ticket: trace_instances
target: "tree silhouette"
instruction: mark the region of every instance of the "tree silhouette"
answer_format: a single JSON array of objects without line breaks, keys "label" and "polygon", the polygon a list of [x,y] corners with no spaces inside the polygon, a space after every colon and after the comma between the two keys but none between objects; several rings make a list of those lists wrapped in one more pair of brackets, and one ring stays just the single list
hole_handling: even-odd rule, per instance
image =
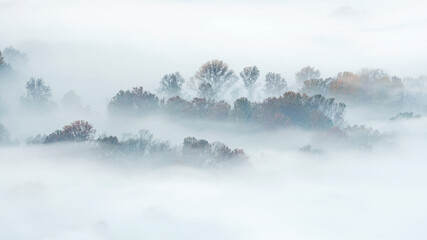
[{"label": "tree silhouette", "polygon": [[315,69],[314,68],[310,66],[303,67],[300,71],[295,74],[296,80],[298,84],[302,85],[305,81],[310,80],[314,78],[319,78],[320,76],[320,71]]},{"label": "tree silhouette", "polygon": [[241,73],[240,74],[245,86],[249,93],[249,97],[252,98],[253,93],[254,85],[257,80],[259,76],[259,71],[257,67],[255,66],[251,67],[245,67]]},{"label": "tree silhouette", "polygon": [[267,94],[277,96],[282,95],[287,88],[287,83],[285,79],[285,78],[282,77],[281,74],[270,72],[266,74],[265,85],[265,91]]},{"label": "tree silhouette", "polygon": [[184,80],[180,73],[177,72],[173,73],[164,75],[160,82],[160,87],[159,92],[166,95],[168,97],[180,96],[181,95],[182,87]]},{"label": "tree silhouette", "polygon": [[195,75],[196,83],[194,83],[199,95],[202,97],[215,98],[221,95],[233,85],[238,79],[233,70],[230,69],[227,64],[222,61],[218,60],[212,60],[202,65]]}]

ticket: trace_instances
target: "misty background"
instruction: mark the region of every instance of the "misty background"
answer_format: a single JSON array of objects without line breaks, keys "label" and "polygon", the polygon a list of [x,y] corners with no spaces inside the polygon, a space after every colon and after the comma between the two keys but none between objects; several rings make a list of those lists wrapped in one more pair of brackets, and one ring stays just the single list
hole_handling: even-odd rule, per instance
[{"label": "misty background", "polygon": [[202,63],[210,59],[222,59],[236,70],[256,64],[263,75],[270,71],[282,73],[289,83],[293,81],[295,72],[309,64],[321,70],[322,77],[332,76],[341,71],[357,71],[364,67],[386,69],[390,74],[402,77],[424,75],[427,64],[426,50],[427,26],[424,1],[263,1],[92,1],[51,1],[47,0],[19,1],[1,0],[0,5],[0,26],[1,32],[0,47],[13,46],[29,55],[30,62],[25,77],[36,76],[48,81],[54,90],[54,97],[62,96],[68,89],[74,89],[90,101],[97,101],[90,90],[103,86],[102,97],[110,97],[119,89],[125,89],[142,84],[146,89],[155,90],[160,78],[166,73],[179,71],[188,80]]}]

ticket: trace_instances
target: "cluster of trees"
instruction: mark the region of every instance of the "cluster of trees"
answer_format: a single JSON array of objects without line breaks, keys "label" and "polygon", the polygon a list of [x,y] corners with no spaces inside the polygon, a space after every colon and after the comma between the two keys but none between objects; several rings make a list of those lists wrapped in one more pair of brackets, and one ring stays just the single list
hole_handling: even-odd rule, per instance
[{"label": "cluster of trees", "polygon": [[305,80],[301,91],[307,94],[321,94],[329,97],[333,97],[341,101],[365,104],[395,104],[402,103],[404,99],[404,86],[401,79],[395,76],[391,76],[383,70],[379,69],[364,69],[358,73],[346,72],[338,73],[336,77],[324,79],[318,78],[312,78]]},{"label": "cluster of trees", "polygon": [[172,163],[194,164],[202,166],[221,166],[240,163],[246,159],[246,155],[242,149],[231,149],[223,143],[217,142],[210,143],[203,139],[197,139],[193,137],[189,137],[185,138],[181,147],[173,146],[168,142],[155,139],[151,133],[145,130],[141,130],[136,134],[124,134],[121,140],[114,136],[102,135],[95,139],[96,131],[91,124],[86,121],[78,120],[68,125],[64,126],[62,130],[57,130],[46,136],[38,135],[34,138],[28,139],[27,143],[34,144],[48,144],[69,142],[88,143],[92,143],[95,147],[94,151],[102,158],[109,158],[130,157],[138,159],[142,158],[155,159]]},{"label": "cluster of trees", "polygon": [[384,139],[387,135],[378,131],[378,130],[371,128],[373,127],[368,127],[364,125],[354,125],[352,126],[348,125],[342,128],[335,127],[331,128],[327,131],[319,134],[318,138],[323,140],[328,139],[334,140],[341,143],[349,144],[353,146],[357,146],[364,150],[370,150],[373,145]]},{"label": "cluster of trees", "polygon": [[79,142],[85,142],[93,139],[95,135],[96,131],[91,124],[86,121],[81,120],[77,120],[69,125],[64,126],[62,130],[57,130],[50,134],[45,138],[44,143],[48,144],[49,143],[66,142],[70,141]]},{"label": "cluster of trees", "polygon": [[[1,51],[0,49],[0,76],[4,75],[11,72],[12,68],[11,64],[18,65],[22,63],[27,61],[27,55],[12,47],[8,47]],[[4,81],[0,81],[0,85],[2,82]],[[4,80],[2,79],[0,79],[0,80]]]},{"label": "cluster of trees", "polygon": [[156,95],[144,90],[143,87],[136,87],[132,89],[125,91],[121,90],[113,97],[109,103],[108,108],[110,112],[131,114],[135,114],[137,115],[146,113],[154,110],[158,108],[159,103],[159,99]]},{"label": "cluster of trees", "polygon": [[416,114],[413,112],[401,112],[399,113],[395,116],[390,118],[390,120],[395,121],[395,120],[408,119],[416,119],[421,117],[421,115],[420,114]]},{"label": "cluster of trees", "polygon": [[11,63],[15,65],[23,63],[27,61],[28,59],[27,54],[22,52],[15,48],[11,46],[7,47],[3,50],[3,55],[5,59],[6,59],[8,63]]},{"label": "cluster of trees", "polygon": [[[31,77],[26,83],[25,88],[25,92],[21,99],[21,104],[26,108],[40,111],[41,110],[50,110],[54,109],[58,106],[57,103],[52,100],[52,92],[50,87],[43,79]],[[69,110],[83,112],[90,112],[90,108],[87,106],[83,106],[81,98],[77,95],[75,91],[71,90],[64,94],[60,101],[61,106]]]},{"label": "cluster of trees", "polygon": [[[202,65],[188,83],[189,86],[200,98],[213,99],[223,98],[226,93],[238,82],[240,76],[244,86],[248,92],[249,99],[253,97],[255,86],[260,76],[260,70],[255,66],[245,67],[238,75],[227,64],[220,60],[211,60]],[[185,81],[178,71],[174,73],[168,74],[161,79],[159,92],[164,96],[168,97],[181,96],[182,92],[182,88]],[[265,83],[264,90],[266,94],[273,96],[278,96],[287,90],[287,83],[284,77],[277,73],[268,72],[265,77]]]},{"label": "cluster of trees", "polygon": [[335,103],[334,99],[327,99],[320,95],[309,96],[302,94],[289,91],[278,97],[270,97],[261,102],[252,102],[246,98],[240,98],[235,101],[232,108],[226,101],[217,101],[213,99],[203,98],[194,98],[189,101],[178,96],[160,101],[158,97],[151,93],[144,90],[140,87],[125,91],[120,91],[117,95],[113,97],[109,104],[109,111],[122,114],[126,113],[134,115],[138,115],[148,114],[153,111],[161,110],[177,116],[210,120],[226,120],[244,122],[252,122],[265,125],[269,127],[284,126],[295,126],[313,129],[324,129],[334,126],[340,125],[344,122],[343,117],[346,105],[342,103]]}]

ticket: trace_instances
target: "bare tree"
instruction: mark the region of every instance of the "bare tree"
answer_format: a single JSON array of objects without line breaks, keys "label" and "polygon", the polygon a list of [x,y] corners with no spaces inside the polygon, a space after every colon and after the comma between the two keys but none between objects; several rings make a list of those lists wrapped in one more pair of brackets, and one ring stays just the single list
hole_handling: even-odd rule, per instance
[{"label": "bare tree", "polygon": [[178,71],[174,73],[164,75],[160,82],[160,87],[159,92],[166,95],[168,98],[177,96],[181,96],[182,86],[184,82],[184,79]]},{"label": "bare tree", "polygon": [[310,80],[314,78],[319,78],[320,76],[320,71],[310,66],[303,67],[300,71],[295,74],[296,80],[298,84],[303,85],[306,80]]},{"label": "bare tree", "polygon": [[241,73],[240,74],[245,86],[247,89],[249,93],[249,96],[252,97],[253,93],[254,85],[257,80],[259,76],[259,71],[257,67],[255,66],[251,67],[245,67]]},{"label": "bare tree", "polygon": [[270,72],[266,74],[265,85],[265,92],[270,95],[276,95],[274,96],[281,95],[282,95],[287,88],[287,83],[284,77],[281,76],[281,74]]},{"label": "bare tree", "polygon": [[[197,90],[199,95],[203,97],[212,97],[214,98],[224,94],[225,91],[235,84],[238,78],[232,69],[229,69],[228,65],[222,61],[218,60],[212,60],[202,65],[195,75],[196,82],[193,83],[193,84]],[[206,90],[209,85],[211,89],[210,92],[212,96],[205,96]]]}]

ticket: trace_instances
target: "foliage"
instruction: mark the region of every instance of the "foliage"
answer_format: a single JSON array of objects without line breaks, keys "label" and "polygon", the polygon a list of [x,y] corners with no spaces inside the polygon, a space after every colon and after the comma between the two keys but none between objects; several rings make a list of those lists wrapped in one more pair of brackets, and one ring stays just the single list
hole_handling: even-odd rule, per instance
[{"label": "foliage", "polygon": [[312,78],[312,79],[304,81],[304,84],[302,88],[301,92],[305,93],[309,95],[315,95],[319,94],[325,96],[330,93],[329,92],[330,82],[334,80],[332,78],[324,79],[320,79]]},{"label": "foliage", "polygon": [[194,137],[188,137],[184,139],[182,151],[183,157],[185,161],[192,161],[197,160],[198,165],[207,166],[221,166],[225,164],[233,164],[238,163],[246,159],[246,155],[242,149],[235,149],[231,150],[229,147],[222,143],[218,142],[210,143],[203,139],[197,139]]},{"label": "foliage", "polygon": [[5,63],[2,51],[0,51],[0,68],[5,67],[3,66],[7,63]]},{"label": "foliage", "polygon": [[27,54],[23,53],[20,51],[11,46],[4,49],[3,54],[5,58],[7,61],[8,62],[13,64],[27,61],[28,57],[27,58]]},{"label": "foliage", "polygon": [[216,102],[215,100],[203,98],[195,98],[191,101],[187,101],[178,97],[174,97],[167,100],[165,110],[170,113],[194,118],[194,117],[203,119],[222,120],[226,120],[229,116],[231,110],[231,106],[227,103],[223,101]]},{"label": "foliage", "polygon": [[241,73],[240,71],[240,77],[242,78],[244,85],[249,92],[249,96],[252,97],[253,93],[254,85],[257,80],[259,76],[259,72],[260,72],[256,66],[251,66],[253,67],[245,67]]},{"label": "foliage", "polygon": [[353,143],[358,145],[360,147],[365,149],[369,149],[371,148],[373,143],[379,142],[384,137],[379,131],[367,126],[363,125],[354,125],[352,126],[347,126],[343,131],[345,135],[346,138]]},{"label": "foliage", "polygon": [[277,96],[279,96],[283,94],[283,93],[287,88],[287,83],[285,79],[285,78],[282,77],[281,74],[269,72],[269,73],[266,74],[265,81],[265,92],[270,95]]},{"label": "foliage", "polygon": [[[203,98],[194,98],[190,101],[184,99],[178,96],[170,98],[160,105],[157,102],[157,97],[153,95],[149,95],[151,99],[155,99],[155,101],[148,101],[149,106],[145,106],[143,101],[139,101],[137,106],[134,100],[130,101],[126,104],[117,104],[120,95],[116,95],[110,103],[109,108],[112,108],[113,102],[116,106],[124,106],[122,110],[127,110],[132,113],[136,106],[140,109],[151,109],[158,108],[174,116],[211,120],[249,122],[259,123],[269,127],[285,126],[294,126],[319,129],[343,125],[344,121],[343,116],[345,111],[346,105],[342,103],[335,103],[335,99],[331,98],[328,99],[320,95],[315,95],[310,97],[306,95],[289,91],[278,97],[267,98],[262,102],[251,102],[246,98],[240,98],[235,101],[232,108],[226,101],[217,101],[213,99]],[[147,95],[150,93],[143,93]]]},{"label": "foliage", "polygon": [[309,80],[314,79],[312,78],[316,79],[320,77],[320,71],[315,69],[314,68],[310,66],[303,67],[300,71],[295,74],[295,76],[297,83],[302,84],[306,81]]},{"label": "foliage", "polygon": [[305,81],[301,91],[308,94],[321,94],[325,96],[337,98],[337,100],[355,103],[370,104],[377,104],[394,105],[403,102],[404,94],[404,89],[401,79],[394,77],[390,77],[384,70],[378,69],[364,69],[357,74],[350,72],[339,72],[335,78],[330,78],[325,80],[321,79],[311,79]]},{"label": "foliage", "polygon": [[173,73],[164,75],[162,79],[161,79],[159,92],[169,97],[180,96],[181,94],[182,88],[183,82],[184,84],[184,79],[179,72],[177,72]]},{"label": "foliage", "polygon": [[101,146],[104,156],[124,156],[138,158],[156,158],[158,162],[160,160],[171,162],[187,164],[194,164],[200,166],[217,166],[241,162],[246,157],[242,149],[237,149],[232,150],[224,144],[217,142],[211,144],[207,141],[203,139],[199,140],[193,137],[189,137],[185,138],[182,148],[179,150],[175,147],[171,146],[168,142],[156,140],[151,133],[145,130],[140,130],[137,135],[128,134],[124,135],[123,139],[120,141],[114,136],[102,136],[95,141]]},{"label": "foliage", "polygon": [[45,141],[47,137],[47,135],[43,135],[39,134],[34,137],[30,137],[26,139],[26,144],[33,145],[41,144],[45,143]]},{"label": "foliage", "polygon": [[49,86],[41,79],[40,78],[36,79],[32,77],[27,81],[26,86],[26,92],[25,96],[22,97],[22,102],[27,106],[46,107],[52,104],[51,99],[51,90]]},{"label": "foliage", "polygon": [[246,98],[238,98],[234,103],[232,114],[235,119],[239,121],[246,121],[250,120],[251,117],[254,109],[253,108],[253,104]]},{"label": "foliage", "polygon": [[121,90],[112,98],[108,106],[109,111],[112,112],[133,114],[137,115],[146,114],[146,113],[156,109],[159,107],[159,102],[158,97],[148,91],[144,91],[143,87],[135,87],[131,90],[125,91]]},{"label": "foliage", "polygon": [[237,79],[238,79],[233,70],[229,68],[227,64],[222,61],[218,60],[212,60],[202,65],[195,75],[196,82],[193,83],[198,92],[199,96],[209,98],[215,98],[222,95],[227,90],[236,83]]},{"label": "foliage", "polygon": [[93,139],[96,132],[96,131],[91,124],[86,121],[81,120],[77,120],[69,125],[64,126],[62,130],[57,130],[50,134],[46,137],[44,143],[48,144],[51,143],[62,142],[66,141],[83,142],[88,141]]},{"label": "foliage", "polygon": [[9,133],[3,124],[0,121],[0,146],[3,145],[10,144],[11,142],[10,138],[9,137]]}]

